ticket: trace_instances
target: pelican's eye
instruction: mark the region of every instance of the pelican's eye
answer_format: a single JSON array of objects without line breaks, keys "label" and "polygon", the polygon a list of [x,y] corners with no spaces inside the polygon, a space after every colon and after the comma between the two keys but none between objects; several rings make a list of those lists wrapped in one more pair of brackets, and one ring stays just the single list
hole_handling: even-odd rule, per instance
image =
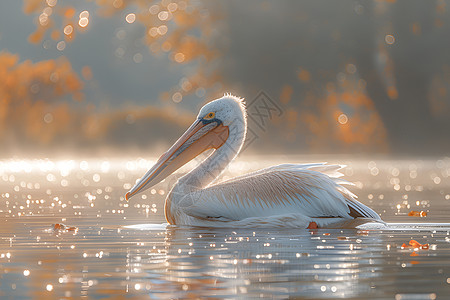
[{"label": "pelican's eye", "polygon": [[204,119],[209,120],[213,119],[215,117],[215,113],[213,112],[211,112],[207,114],[204,118]]}]

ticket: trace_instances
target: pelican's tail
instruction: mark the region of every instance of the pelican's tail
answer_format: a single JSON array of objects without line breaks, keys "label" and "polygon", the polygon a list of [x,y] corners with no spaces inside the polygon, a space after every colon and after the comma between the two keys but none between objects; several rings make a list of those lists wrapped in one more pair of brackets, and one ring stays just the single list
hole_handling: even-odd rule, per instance
[{"label": "pelican's tail", "polygon": [[339,178],[344,175],[339,171],[347,166],[343,165],[333,165],[319,164],[308,167],[309,169],[323,173],[329,176],[335,183],[336,187],[343,196],[350,211],[349,215],[354,218],[367,218],[372,219],[383,222],[378,214],[374,210],[367,206],[356,200],[357,196],[342,185],[354,185],[353,183],[346,180]]}]

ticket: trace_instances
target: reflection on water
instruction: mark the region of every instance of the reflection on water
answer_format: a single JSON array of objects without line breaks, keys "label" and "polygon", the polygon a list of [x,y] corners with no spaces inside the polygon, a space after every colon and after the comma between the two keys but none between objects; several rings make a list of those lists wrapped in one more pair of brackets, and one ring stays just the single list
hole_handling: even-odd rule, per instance
[{"label": "reflection on water", "polygon": [[[448,159],[428,161],[336,161],[347,165],[346,178],[355,182],[360,189],[353,188],[363,202],[374,208],[387,222],[406,223],[423,223],[418,228],[411,225],[392,225],[388,230],[286,229],[232,229],[180,228],[164,225],[163,200],[171,181],[159,185],[128,203],[122,196],[153,162],[142,159],[128,161],[119,159],[87,161],[0,161],[0,216],[2,224],[0,231],[0,298],[79,298],[83,296],[94,298],[115,297],[140,298],[281,298],[294,297],[313,298],[442,299],[450,293],[450,224],[425,225],[448,222],[450,194],[450,163]],[[266,160],[255,163],[238,163],[229,168],[226,176],[230,176],[279,162],[274,160]],[[429,249],[401,248],[412,239],[429,244]],[[55,230],[50,226],[56,222],[77,227],[78,231]],[[427,211],[427,217],[408,217],[410,210]]]}]

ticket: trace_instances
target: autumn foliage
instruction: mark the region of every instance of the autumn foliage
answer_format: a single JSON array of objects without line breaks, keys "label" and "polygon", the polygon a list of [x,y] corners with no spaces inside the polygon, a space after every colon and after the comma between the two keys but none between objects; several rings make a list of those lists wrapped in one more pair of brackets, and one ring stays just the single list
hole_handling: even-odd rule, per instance
[{"label": "autumn foliage", "polygon": [[[75,2],[58,0],[23,0],[23,12],[34,19],[35,27],[28,40],[32,45],[55,48],[61,53],[103,18],[121,20],[121,28],[140,28],[132,40],[123,40],[123,53],[115,56],[125,55],[127,45],[136,41],[145,46],[151,55],[167,58],[170,64],[188,64],[190,72],[170,88],[150,97],[159,99],[160,107],[122,107],[114,109],[99,110],[94,104],[109,99],[84,99],[84,87],[91,80],[95,80],[95,70],[83,65],[79,74],[73,70],[70,62],[64,57],[44,61],[32,62],[6,52],[0,52],[0,74],[5,80],[0,83],[0,137],[11,145],[38,145],[44,147],[57,145],[118,146],[128,145],[129,129],[146,135],[149,128],[164,124],[169,136],[177,136],[189,122],[188,115],[174,117],[175,108],[187,95],[199,92],[208,100],[234,88],[252,101],[253,89],[264,90],[260,83],[269,78],[272,99],[282,107],[283,115],[271,121],[269,126],[256,133],[260,143],[264,143],[264,151],[297,153],[306,148],[312,153],[361,152],[389,152],[388,133],[395,127],[381,107],[391,107],[398,110],[397,116],[403,114],[405,91],[398,79],[399,74],[394,55],[400,36],[393,32],[391,22],[386,22],[394,2],[376,1],[370,11],[381,23],[373,25],[375,42],[367,46],[372,59],[357,59],[361,46],[347,56],[347,51],[320,68],[302,58],[304,54],[314,55],[314,42],[300,41],[274,49],[286,49],[299,45],[298,60],[291,60],[287,73],[290,81],[279,79],[269,68],[261,78],[253,80],[254,71],[246,69],[235,79],[228,73],[239,68],[227,68],[226,63],[239,65],[238,60],[230,59],[227,46],[236,33],[224,31],[227,35],[225,40],[219,31],[222,19],[233,20],[218,4],[202,1],[190,1],[100,0]],[[432,116],[445,121],[449,109],[448,96],[449,68],[445,66],[432,79],[428,94]],[[281,61],[279,51],[268,56],[253,51],[257,64],[248,64],[257,68],[267,61]],[[330,35],[334,45],[355,38],[340,31],[339,27]],[[410,24],[412,39],[425,35],[425,27],[418,21]],[[274,33],[263,31],[259,37],[270,43],[278,40],[275,28],[282,28],[274,25]],[[446,8],[438,5],[436,12],[440,19]],[[309,32],[294,31],[311,40]],[[304,23],[311,17],[305,14]],[[136,143],[136,139],[130,139],[129,143]],[[383,101],[389,103],[384,106],[379,104]],[[327,30],[328,24],[320,24]],[[260,4],[263,9],[269,4]],[[374,79],[379,78],[379,82],[373,83]],[[246,86],[244,81],[254,85]],[[160,137],[156,131],[154,138]],[[330,37],[321,37],[328,41]]]},{"label": "autumn foliage", "polygon": [[[154,133],[164,132],[166,137],[176,136],[188,123],[192,116],[183,114],[175,115],[166,109],[159,109],[154,107],[121,109],[100,113],[95,111],[92,106],[82,100],[84,81],[74,72],[69,61],[63,57],[53,60],[42,61],[34,63],[28,60],[21,62],[19,56],[1,51],[0,56],[0,117],[0,137],[4,146],[1,151],[10,150],[9,154],[20,153],[35,153],[40,149],[55,150],[59,149],[72,150],[85,146],[91,150],[103,147],[115,147],[127,141],[130,132],[141,132],[149,137],[142,140],[140,146],[145,146],[151,142],[159,141],[157,137],[151,138],[148,134],[148,128],[159,127],[164,129]],[[91,76],[89,68],[84,68],[82,72],[85,78]]]},{"label": "autumn foliage", "polygon": [[[316,153],[326,151],[330,152],[343,151],[353,152],[357,150],[368,152],[388,152],[387,133],[382,121],[365,89],[365,82],[350,74],[341,73],[341,79],[334,82],[328,82],[323,89],[323,94],[319,95],[313,92],[309,92],[303,101],[296,101],[292,86],[286,84],[282,89],[280,95],[280,101],[288,108],[284,113],[283,119],[275,123],[281,128],[285,139],[289,141],[294,141],[300,136],[305,140],[312,152]],[[302,67],[299,72],[299,81],[304,82],[311,80],[311,73]]]},{"label": "autumn foliage", "polygon": [[[219,13],[207,12],[202,5],[190,3],[193,1],[160,1],[152,2],[140,0],[96,0],[95,2],[98,8],[96,12],[78,11],[67,2],[52,0],[24,0],[24,13],[36,15],[36,29],[29,37],[29,41],[34,44],[45,43],[45,39],[52,40],[62,46],[58,49],[64,49],[66,44],[75,40],[77,34],[89,30],[89,23],[91,18],[103,17],[108,18],[124,18],[127,23],[138,23],[145,28],[146,34],[142,39],[146,44],[150,52],[156,55],[166,55],[172,62],[183,64],[195,61],[199,66],[197,71],[188,77],[189,84],[182,87],[174,86],[167,94],[179,93],[183,96],[193,93],[199,87],[208,88],[219,81],[221,77],[217,71],[208,67],[209,63],[220,54],[212,47],[210,41],[213,35],[213,23],[221,17]],[[135,11],[124,16],[125,11]],[[164,94],[160,96],[169,100],[168,96]]]},{"label": "autumn foliage", "polygon": [[312,110],[306,111],[302,114],[302,119],[313,134],[309,141],[312,148],[328,148],[337,145],[342,149],[352,149],[358,148],[369,151],[376,149],[378,151],[387,152],[386,131],[381,120],[374,107],[372,100],[370,99],[362,86],[358,86],[358,82],[350,78],[341,83],[335,84],[331,83],[327,85],[326,94],[324,98],[319,100],[319,104],[316,111]]},{"label": "autumn foliage", "polygon": [[4,52],[0,52],[0,59],[0,98],[0,136],[3,142],[17,143],[23,140],[28,140],[33,143],[47,144],[66,132],[75,120],[67,100],[81,100],[83,96],[82,92],[83,84],[79,77],[72,69],[70,62],[63,57],[55,60],[42,61],[35,63],[28,60],[20,62],[19,56]]}]

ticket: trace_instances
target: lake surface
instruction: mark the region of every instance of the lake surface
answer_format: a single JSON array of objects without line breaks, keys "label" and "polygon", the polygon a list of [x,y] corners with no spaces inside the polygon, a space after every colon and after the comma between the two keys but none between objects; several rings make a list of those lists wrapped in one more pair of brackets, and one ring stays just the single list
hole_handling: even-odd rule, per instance
[{"label": "lake surface", "polygon": [[[331,229],[215,229],[166,226],[163,211],[164,198],[176,176],[170,178],[126,203],[124,195],[155,161],[150,160],[117,158],[84,160],[0,160],[0,299],[41,298],[45,299],[114,298],[142,299],[205,298],[302,298],[327,299],[331,298],[366,299],[450,299],[450,159],[398,160],[326,159],[332,163],[346,164],[345,178],[357,184],[350,189],[357,194],[362,202],[375,209],[389,224],[389,228]],[[225,177],[233,176],[282,162],[309,162],[310,158],[243,158],[228,168]],[[412,239],[425,246],[405,247]],[[65,224],[69,230],[56,229],[54,224]],[[414,210],[419,217],[408,216]]]}]

